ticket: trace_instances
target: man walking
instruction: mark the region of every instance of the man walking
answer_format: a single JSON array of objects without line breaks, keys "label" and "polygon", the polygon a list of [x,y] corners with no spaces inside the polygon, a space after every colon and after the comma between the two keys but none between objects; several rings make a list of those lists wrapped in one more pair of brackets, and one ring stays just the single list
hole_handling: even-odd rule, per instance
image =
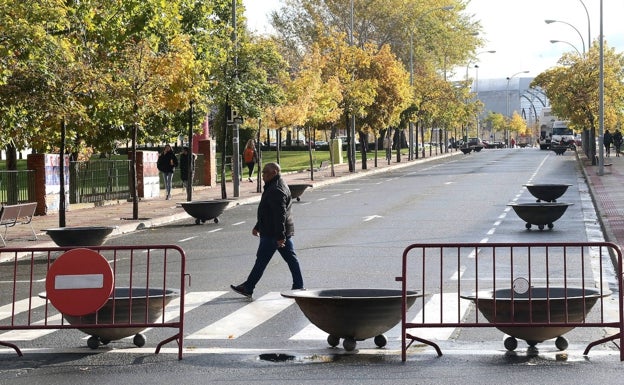
[{"label": "man walking", "polygon": [[251,298],[256,285],[261,278],[274,253],[278,251],[289,267],[293,281],[291,289],[304,289],[303,280],[298,261],[291,238],[294,234],[294,227],[291,215],[291,209],[292,199],[290,191],[286,183],[281,177],[281,167],[276,163],[266,163],[262,171],[262,177],[265,184],[264,189],[257,211],[257,222],[252,231],[252,235],[260,237],[259,245],[257,250],[255,263],[246,281],[238,286],[230,285],[231,289],[241,295]]}]

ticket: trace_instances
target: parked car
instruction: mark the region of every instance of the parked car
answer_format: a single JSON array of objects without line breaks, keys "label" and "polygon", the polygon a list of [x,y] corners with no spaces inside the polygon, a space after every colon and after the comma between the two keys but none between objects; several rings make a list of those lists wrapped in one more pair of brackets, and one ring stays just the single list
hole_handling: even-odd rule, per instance
[{"label": "parked car", "polygon": [[484,145],[481,139],[477,137],[471,137],[473,138],[468,138],[468,142],[467,143],[468,147],[474,148],[472,149],[477,152],[484,148]]},{"label": "parked car", "polygon": [[324,150],[328,149],[329,145],[328,146],[328,142],[319,140],[320,141],[317,141],[313,142],[313,146],[315,149]]},{"label": "parked car", "polygon": [[482,141],[484,148],[486,148],[490,149],[495,148],[504,148],[505,146],[503,142],[499,141],[488,141],[484,140]]}]

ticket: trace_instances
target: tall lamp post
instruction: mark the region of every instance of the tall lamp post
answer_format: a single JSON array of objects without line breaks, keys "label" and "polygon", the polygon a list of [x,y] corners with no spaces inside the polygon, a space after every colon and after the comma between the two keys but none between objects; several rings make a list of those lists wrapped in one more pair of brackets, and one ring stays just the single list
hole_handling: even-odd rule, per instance
[{"label": "tall lamp post", "polygon": [[[567,22],[558,20],[545,20],[546,25],[547,24],[556,23],[562,23],[567,25],[571,27],[576,31],[580,38],[582,43],[583,53],[584,54],[586,53],[585,46],[585,41],[582,35],[578,29],[573,25]],[[552,39],[551,42],[553,42]]]},{"label": "tall lamp post", "polygon": [[583,56],[579,50],[571,43],[567,41],[557,40],[550,40],[550,43],[554,44],[557,43],[564,43],[572,47],[577,52],[579,56]]},{"label": "tall lamp post", "polygon": [[604,151],[603,147],[604,131],[604,46],[603,23],[603,0],[600,0],[600,13],[599,36],[599,112],[599,140],[600,148],[599,146],[598,175],[604,175]]},{"label": "tall lamp post", "polygon": [[[349,171],[351,172],[355,172],[355,154],[356,150],[355,141],[355,118],[354,111],[351,111],[350,115],[349,126],[347,132],[347,137],[348,141],[347,152]],[[353,31],[354,27],[354,1],[352,0],[350,2],[350,22],[349,41],[349,45],[354,45]]]},{"label": "tall lamp post", "polygon": [[588,30],[587,35],[587,45],[588,51],[591,47],[591,22],[589,13],[586,6],[583,1],[584,0],[579,0],[581,3],[585,11],[587,20],[587,26]]},{"label": "tall lamp post", "polygon": [[[414,90],[413,89],[414,68],[413,55],[413,44],[414,26],[410,30],[410,89]],[[415,140],[414,133],[414,125],[411,120],[409,123],[409,143],[408,160],[414,160],[414,144]],[[431,13],[439,10],[444,11],[448,11],[452,10],[455,6],[446,6],[442,7],[434,8],[424,12],[415,20],[414,25],[418,24],[420,20],[426,16]],[[400,157],[400,149],[396,152]],[[400,140],[399,142],[399,148],[400,146]]]},{"label": "tall lamp post", "polygon": [[[506,107],[508,120],[511,121],[510,107],[509,92],[510,80],[519,74],[528,73],[531,71],[527,70],[523,70],[525,71],[520,71],[506,78],[507,82],[506,93]],[[506,127],[505,139],[506,143],[504,144],[508,145],[509,140],[508,135],[508,130]]]}]

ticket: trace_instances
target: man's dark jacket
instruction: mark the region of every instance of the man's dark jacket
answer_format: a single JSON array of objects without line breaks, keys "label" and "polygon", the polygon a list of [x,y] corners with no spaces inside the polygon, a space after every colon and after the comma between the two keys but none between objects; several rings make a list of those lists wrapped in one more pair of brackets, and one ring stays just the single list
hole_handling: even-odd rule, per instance
[{"label": "man's dark jacket", "polygon": [[276,175],[274,178],[265,184],[260,203],[259,202],[257,213],[257,222],[254,228],[263,236],[274,237],[279,240],[288,238],[294,235],[294,225],[292,220],[291,211],[292,198],[289,188],[280,175]]}]

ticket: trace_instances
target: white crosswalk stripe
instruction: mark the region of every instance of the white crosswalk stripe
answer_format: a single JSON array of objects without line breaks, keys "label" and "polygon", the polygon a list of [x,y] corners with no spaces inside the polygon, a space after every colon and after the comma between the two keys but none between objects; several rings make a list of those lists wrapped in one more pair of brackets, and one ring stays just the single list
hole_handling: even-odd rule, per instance
[{"label": "white crosswalk stripe", "polygon": [[250,303],[242,308],[212,324],[186,337],[186,339],[235,339],[245,334],[260,324],[269,320],[280,312],[293,304],[294,300],[282,297],[280,293],[276,292],[271,292]]},{"label": "white crosswalk stripe", "polygon": [[[440,307],[442,306],[447,309],[458,309],[458,297],[457,293],[445,293],[441,295],[439,294],[432,295],[430,299],[426,302],[425,307],[418,312],[411,322],[416,323],[438,323],[442,322],[447,323],[457,322],[462,319],[470,307],[471,301],[462,299],[459,300],[459,314],[454,311],[443,311],[443,319],[440,320]],[[417,333],[419,337],[431,340],[448,340],[456,328],[427,328],[421,330]]]}]

